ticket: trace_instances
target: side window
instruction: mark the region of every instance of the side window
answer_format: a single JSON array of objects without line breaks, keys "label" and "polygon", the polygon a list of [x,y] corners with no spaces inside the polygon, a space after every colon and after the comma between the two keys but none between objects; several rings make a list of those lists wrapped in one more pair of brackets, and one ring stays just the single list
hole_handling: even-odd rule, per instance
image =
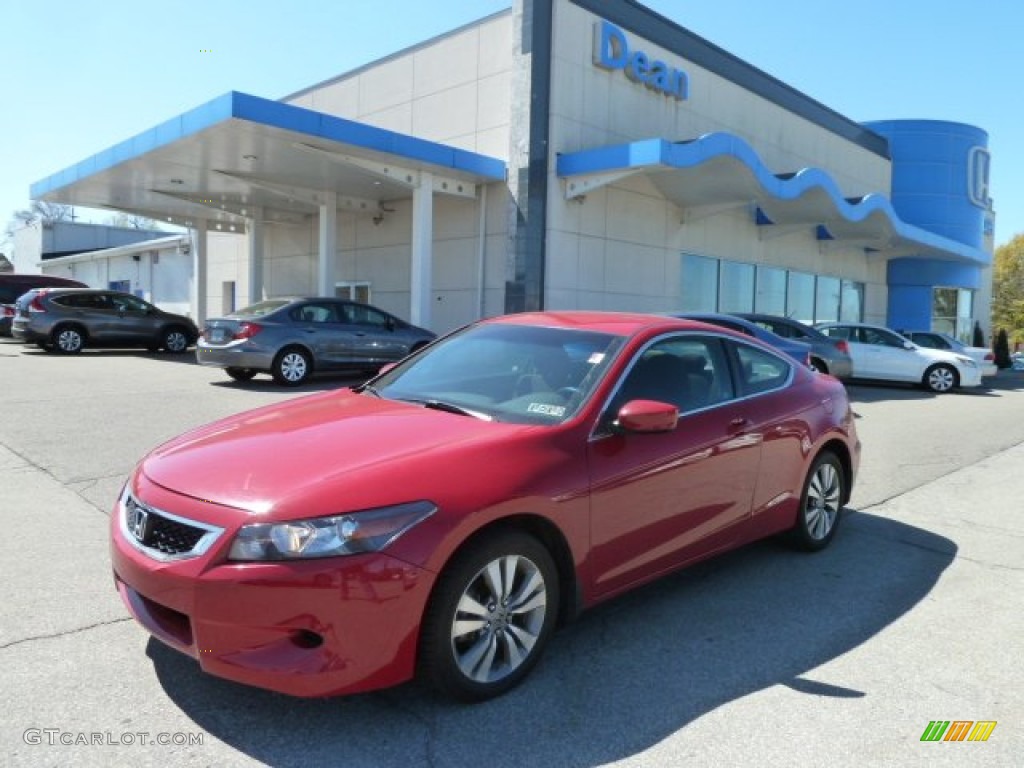
[{"label": "side window", "polygon": [[790,364],[779,357],[760,349],[744,344],[737,344],[735,347],[737,360],[739,364],[739,376],[742,389],[744,395],[751,395],[765,392],[782,387],[789,380],[792,368]]},{"label": "side window", "polygon": [[388,317],[382,312],[365,305],[354,304],[350,304],[345,306],[350,318],[350,322],[362,325],[370,325],[385,329],[388,325]]},{"label": "side window", "polygon": [[912,340],[921,346],[936,349],[947,350],[951,348],[950,344],[940,337],[932,334],[913,334]]},{"label": "side window", "polygon": [[294,321],[302,323],[324,323],[335,322],[334,306],[328,304],[308,303],[291,309],[288,316]]},{"label": "side window", "polygon": [[110,298],[115,310],[143,314],[148,310],[149,305],[143,301],[133,296],[125,295],[115,295],[111,294]]},{"label": "side window", "polygon": [[712,337],[678,336],[656,342],[639,354],[620,385],[612,402],[609,417],[613,419],[623,404],[636,399],[651,400],[673,404],[682,413],[699,410],[733,398],[734,394],[725,356],[720,340]]},{"label": "side window", "polygon": [[856,334],[851,332],[852,329],[842,326],[825,327],[821,329],[822,333],[833,339],[841,339],[851,341],[860,341]]},{"label": "side window", "polygon": [[897,336],[893,334],[889,334],[872,328],[861,328],[864,337],[865,343],[878,346],[899,347],[903,347],[903,341]]}]

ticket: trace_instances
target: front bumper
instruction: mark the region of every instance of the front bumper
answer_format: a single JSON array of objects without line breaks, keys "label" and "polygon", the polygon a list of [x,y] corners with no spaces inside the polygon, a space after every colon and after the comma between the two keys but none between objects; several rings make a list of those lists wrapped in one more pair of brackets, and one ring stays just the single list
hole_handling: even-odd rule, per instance
[{"label": "front bumper", "polygon": [[979,367],[969,368],[962,368],[960,370],[960,386],[964,388],[969,388],[981,386],[982,382],[982,371]]},{"label": "front bumper", "polygon": [[[269,563],[234,563],[225,559],[237,527],[227,527],[205,555],[167,562],[155,560],[128,542],[120,520],[120,503],[113,513],[111,554],[116,587],[131,615],[158,640],[196,659],[203,671],[226,679],[295,696],[311,697],[352,693],[390,686],[410,679],[414,674],[419,625],[434,580],[430,573],[385,554],[378,554]],[[155,492],[144,499],[151,506],[194,519],[200,503],[152,486]]]}]

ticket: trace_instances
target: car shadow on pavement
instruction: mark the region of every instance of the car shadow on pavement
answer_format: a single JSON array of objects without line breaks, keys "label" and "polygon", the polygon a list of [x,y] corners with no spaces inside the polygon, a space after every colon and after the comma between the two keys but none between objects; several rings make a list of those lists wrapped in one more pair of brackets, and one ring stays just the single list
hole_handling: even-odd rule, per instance
[{"label": "car shadow on pavement", "polygon": [[556,634],[545,658],[523,685],[501,698],[471,707],[453,703],[415,684],[370,694],[319,700],[294,699],[204,676],[195,662],[151,639],[147,650],[164,691],[198,726],[250,757],[273,766],[341,765],[354,766],[597,766],[641,753],[722,705],[778,684],[808,696],[880,699],[889,693],[883,688],[853,691],[817,668],[869,641],[925,598],[954,559],[958,547],[950,540],[891,519],[848,510],[832,548],[816,555],[799,554],[774,541],[762,542],[688,569],[587,612],[578,621]]},{"label": "car shadow on pavement", "polygon": [[297,394],[309,393],[353,387],[360,385],[373,376],[369,374],[359,375],[332,372],[314,374],[303,384],[296,386],[283,386],[278,384],[268,375],[260,375],[248,381],[233,381],[225,375],[224,379],[211,382],[211,386],[243,391],[292,393]]},{"label": "car shadow on pavement", "polygon": [[868,382],[860,380],[845,382],[846,388],[852,402],[911,401],[921,401],[939,398],[974,397],[999,397],[999,392],[993,381],[986,381],[982,386],[971,388],[957,389],[941,394],[931,392],[912,384],[907,384],[884,382]]}]

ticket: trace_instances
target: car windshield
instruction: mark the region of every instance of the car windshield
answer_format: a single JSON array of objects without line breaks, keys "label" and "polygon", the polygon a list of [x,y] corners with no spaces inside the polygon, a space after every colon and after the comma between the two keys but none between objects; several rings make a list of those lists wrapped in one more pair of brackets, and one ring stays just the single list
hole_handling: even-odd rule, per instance
[{"label": "car windshield", "polygon": [[231,317],[239,317],[246,318],[261,317],[273,312],[289,303],[289,300],[267,300],[236,310],[231,313]]},{"label": "car windshield", "polygon": [[552,425],[561,423],[572,417],[588,399],[624,344],[624,337],[601,333],[569,329],[505,324],[483,324],[473,326],[452,335],[374,380],[361,391],[387,398],[405,401],[485,419],[515,423]]}]

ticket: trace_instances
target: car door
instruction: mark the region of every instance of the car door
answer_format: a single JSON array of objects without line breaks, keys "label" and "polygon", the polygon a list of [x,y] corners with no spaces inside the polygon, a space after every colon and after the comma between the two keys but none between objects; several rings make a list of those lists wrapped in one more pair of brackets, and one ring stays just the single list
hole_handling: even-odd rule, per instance
[{"label": "car door", "polygon": [[[736,386],[723,340],[716,336],[682,334],[663,337],[639,352],[608,403],[588,447],[588,463],[591,476],[592,548],[590,559],[595,596],[611,594],[725,545],[734,535],[734,528],[748,519],[760,461],[762,436],[748,419],[749,405],[736,396]],[[614,418],[622,404],[639,398],[674,403],[682,412],[675,430],[652,434],[625,433],[615,427]]]},{"label": "car door", "polygon": [[408,341],[401,334],[396,332],[397,325],[389,315],[371,306],[352,302],[343,302],[345,312],[350,324],[350,330],[353,335],[353,355],[357,362],[373,365],[380,365],[401,359],[408,353]]},{"label": "car door", "polygon": [[71,315],[84,326],[88,335],[90,342],[98,344],[109,344],[117,341],[117,313],[107,293],[85,293],[70,295],[61,298],[61,303],[72,309]]},{"label": "car door", "polygon": [[919,381],[923,373],[919,357],[911,349],[907,349],[906,340],[902,337],[885,329],[864,326],[858,329],[868,362],[868,375],[872,378],[899,381]]},{"label": "car door", "polygon": [[158,324],[159,320],[152,305],[134,296],[121,293],[110,293],[108,297],[114,309],[115,317],[111,322],[111,340],[130,345],[150,345],[157,342],[159,329]]},{"label": "car door", "polygon": [[288,314],[293,333],[299,342],[311,350],[314,358],[314,367],[322,370],[336,367],[346,359],[347,345],[344,336],[339,330],[340,326],[334,301],[324,301],[309,301],[298,304],[289,309]]}]

